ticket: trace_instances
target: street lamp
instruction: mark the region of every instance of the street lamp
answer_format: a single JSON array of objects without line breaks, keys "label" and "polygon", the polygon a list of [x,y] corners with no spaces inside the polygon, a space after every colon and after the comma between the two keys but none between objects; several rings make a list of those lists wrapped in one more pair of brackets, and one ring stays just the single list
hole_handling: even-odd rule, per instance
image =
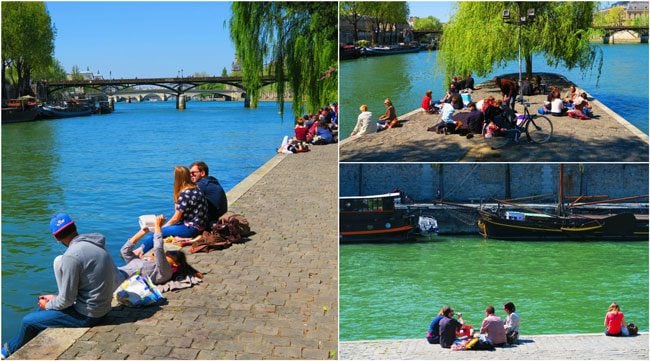
[{"label": "street lamp", "polygon": [[530,24],[534,20],[535,14],[535,9],[531,8],[527,9],[526,15],[522,15],[521,8],[521,2],[517,2],[518,10],[518,16],[516,20],[511,19],[510,9],[503,10],[502,18],[505,23],[512,24],[517,24],[518,28],[518,60],[519,66],[518,81],[518,85],[519,91],[518,100],[521,100],[523,98],[522,89],[522,71],[521,48],[521,31],[522,25],[526,25]]}]

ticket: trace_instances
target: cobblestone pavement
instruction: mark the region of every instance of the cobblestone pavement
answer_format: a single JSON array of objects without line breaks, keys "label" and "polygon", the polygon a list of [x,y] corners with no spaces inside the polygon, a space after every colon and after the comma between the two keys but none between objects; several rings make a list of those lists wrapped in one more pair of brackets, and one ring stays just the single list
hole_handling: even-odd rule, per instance
[{"label": "cobblestone pavement", "polygon": [[424,338],[420,339],[369,341],[340,342],[340,359],[353,359],[357,360],[368,359],[376,360],[381,359],[426,359],[435,360],[458,359],[508,359],[527,360],[590,359],[607,360],[611,359],[648,360],[649,354],[649,340],[648,333],[643,333],[635,337],[609,337],[599,334],[548,335],[528,336],[520,336],[520,344],[502,348],[498,348],[494,351],[453,351],[442,348],[438,345],[430,345]]},{"label": "cobblestone pavement", "polygon": [[[226,250],[189,255],[187,260],[199,270],[207,273],[202,284],[176,293],[165,293],[169,304],[141,309],[118,307],[109,313],[108,324],[91,328],[57,358],[62,359],[325,359],[337,357],[338,315],[337,158],[337,145],[316,146],[308,153],[280,156],[284,158],[235,202],[229,209],[247,216],[254,234],[249,242],[234,245]],[[30,358],[29,343],[13,357]]]},{"label": "cobblestone pavement", "polygon": [[[560,117],[548,115],[554,127],[553,138],[547,144],[535,144],[523,142],[516,144],[511,143],[501,150],[492,150],[479,135],[471,139],[457,135],[440,135],[426,130],[440,122],[440,115],[431,115],[418,110],[399,117],[405,121],[403,127],[387,130],[375,134],[354,139],[346,139],[340,143],[340,161],[345,162],[494,162],[550,162],[565,161],[588,162],[648,162],[648,136],[624,121],[619,123],[620,117],[596,100],[590,97],[596,118],[589,120],[578,120],[566,116]],[[472,93],[472,100],[477,101],[490,95],[500,100],[500,90],[492,83],[480,85],[481,89]],[[554,74],[543,73],[544,81],[550,85],[558,85],[563,97],[570,83]],[[547,98],[545,94],[525,97],[531,104],[529,111],[534,114]],[[522,112],[522,105],[517,105],[517,110]],[[341,121],[356,122],[355,118]],[[414,104],[419,104],[418,98]]]}]

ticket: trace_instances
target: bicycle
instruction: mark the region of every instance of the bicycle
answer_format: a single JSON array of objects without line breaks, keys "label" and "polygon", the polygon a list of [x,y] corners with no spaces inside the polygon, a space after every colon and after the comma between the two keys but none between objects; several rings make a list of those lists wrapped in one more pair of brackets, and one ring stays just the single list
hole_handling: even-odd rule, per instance
[{"label": "bicycle", "polygon": [[[505,146],[512,140],[519,144],[521,134],[525,132],[528,142],[542,144],[547,142],[551,139],[553,132],[553,125],[549,118],[543,115],[531,114],[528,110],[530,103],[525,101],[522,97],[516,101],[524,106],[523,120],[517,119],[510,119],[515,116],[509,108],[504,109],[504,117],[511,127],[506,129],[491,133],[488,132],[488,123],[484,124],[483,131],[485,142],[493,149],[499,149]],[[509,117],[507,113],[511,114]]]}]

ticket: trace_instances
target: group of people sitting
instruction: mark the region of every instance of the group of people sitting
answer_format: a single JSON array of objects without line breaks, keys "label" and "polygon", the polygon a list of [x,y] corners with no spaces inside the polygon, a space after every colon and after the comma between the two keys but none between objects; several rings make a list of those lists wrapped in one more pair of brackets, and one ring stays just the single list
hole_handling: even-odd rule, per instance
[{"label": "group of people sitting", "polygon": [[293,153],[297,153],[309,151],[309,145],[323,145],[338,142],[338,107],[337,103],[332,103],[331,105],[323,107],[315,114],[311,113],[297,118],[294,130],[294,135],[290,140],[287,135],[276,152],[286,154]]},{"label": "group of people sitting", "polygon": [[[460,92],[467,93],[471,93],[474,89],[474,80],[469,72],[467,76],[464,80],[459,77],[453,77],[448,89],[442,98],[438,101],[433,101],[432,96],[432,91],[428,89],[421,101],[421,108],[425,111],[431,114],[437,114],[443,111],[445,104],[449,104],[453,109],[460,110],[465,106]],[[449,107],[446,107],[448,112]]]},{"label": "group of people sitting", "polygon": [[571,117],[585,120],[593,117],[592,107],[588,100],[586,92],[580,91],[572,84],[569,89],[564,98],[561,97],[558,87],[553,87],[551,91],[547,96],[547,101],[544,102],[544,106],[537,111],[543,114],[550,113],[551,115],[558,116],[567,115]]},{"label": "group of people sitting", "polygon": [[[110,311],[113,293],[123,281],[137,273],[144,276],[149,276],[154,284],[164,284],[171,280],[190,277],[202,278],[202,274],[188,264],[183,251],[164,251],[163,239],[172,236],[187,238],[195,237],[207,230],[227,211],[228,205],[226,195],[218,180],[210,174],[206,162],[199,161],[191,164],[190,168],[183,166],[175,166],[173,187],[174,215],[167,221],[161,214],[155,218],[153,235],[147,227],[138,230],[120,249],[126,265],[117,267],[107,249],[105,237],[99,233],[79,234],[75,223],[67,213],[57,213],[50,221],[50,230],[55,239],[66,247],[64,254],[56,257],[53,265],[58,291],[57,295],[43,295],[38,298],[39,310],[28,314],[23,317],[18,334],[9,340],[2,348],[3,359],[16,351],[43,330],[50,327],[88,327],[101,323],[105,315]],[[152,255],[146,254],[153,248]]]},{"label": "group of people sitting", "polygon": [[[466,107],[467,111],[463,112],[456,112],[457,108],[452,105],[457,95],[452,95],[452,103],[444,103],[440,112],[440,122],[426,130],[433,131],[439,134],[458,134],[464,136],[470,139],[476,134],[482,134],[488,138],[498,132],[505,131],[509,126],[510,118],[516,119],[517,114],[513,112],[509,118],[505,114],[510,111],[507,108],[507,100],[498,100],[491,96],[476,102],[470,101]],[[427,92],[426,98],[430,91]],[[487,127],[483,126],[487,123]]]},{"label": "group of people sitting", "polygon": [[400,120],[398,119],[395,108],[390,98],[385,98],[384,103],[386,109],[383,115],[379,116],[377,121],[373,119],[373,113],[371,112],[366,104],[361,105],[359,109],[361,113],[359,115],[356,123],[350,135],[353,137],[360,137],[368,134],[372,134],[384,130],[399,127],[401,126]]},{"label": "group of people sitting", "polygon": [[442,348],[452,348],[453,344],[458,344],[462,341],[466,344],[473,339],[480,340],[485,343],[492,346],[503,346],[509,343],[517,343],[520,324],[520,318],[516,311],[515,305],[511,302],[507,302],[504,306],[504,310],[507,315],[505,322],[499,317],[495,315],[495,310],[492,305],[486,306],[485,315],[478,333],[463,336],[462,328],[472,327],[466,325],[461,313],[457,313],[457,320],[453,318],[455,314],[454,310],[448,306],[443,307],[433,319],[430,325],[426,338],[430,344],[440,344]]}]

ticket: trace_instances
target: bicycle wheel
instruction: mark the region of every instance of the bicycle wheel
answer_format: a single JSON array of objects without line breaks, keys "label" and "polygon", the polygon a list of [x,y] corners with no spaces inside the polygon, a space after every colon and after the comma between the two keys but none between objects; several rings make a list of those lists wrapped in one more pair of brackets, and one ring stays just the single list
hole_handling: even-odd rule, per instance
[{"label": "bicycle wheel", "polygon": [[491,147],[493,149],[498,149],[502,148],[509,142],[510,138],[511,137],[507,134],[502,134],[502,135],[487,137],[484,136],[484,139],[487,145]]},{"label": "bicycle wheel", "polygon": [[535,117],[532,117],[526,125],[526,133],[530,140],[536,143],[545,143],[549,141],[553,133],[553,126],[551,121],[545,116],[540,115]]}]

